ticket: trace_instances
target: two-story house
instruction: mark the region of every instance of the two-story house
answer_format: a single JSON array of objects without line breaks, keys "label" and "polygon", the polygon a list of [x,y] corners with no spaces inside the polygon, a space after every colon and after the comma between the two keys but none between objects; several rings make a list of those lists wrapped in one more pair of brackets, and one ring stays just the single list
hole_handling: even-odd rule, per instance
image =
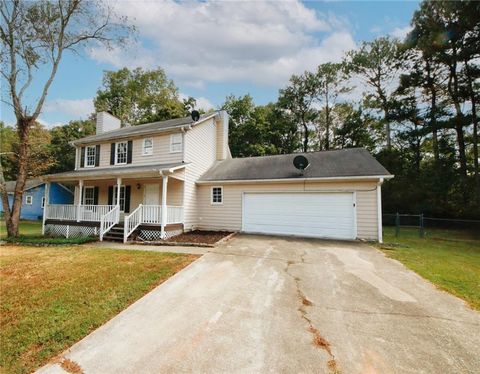
[{"label": "two-story house", "polygon": [[76,166],[74,171],[44,176],[45,181],[75,184],[75,203],[70,205],[45,204],[44,232],[59,235],[97,235],[102,239],[121,237],[125,241],[134,236],[146,240],[163,239],[186,230],[201,229],[348,239],[359,238],[381,240],[381,185],[384,179],[393,177],[365,149],[349,149],[334,151],[304,153],[308,164],[294,166],[293,161],[297,154],[232,159],[228,144],[228,114],[224,111],[218,111],[207,115],[182,118],[123,128],[118,119],[105,112],[97,113],[97,134],[71,142],[76,151]]}]

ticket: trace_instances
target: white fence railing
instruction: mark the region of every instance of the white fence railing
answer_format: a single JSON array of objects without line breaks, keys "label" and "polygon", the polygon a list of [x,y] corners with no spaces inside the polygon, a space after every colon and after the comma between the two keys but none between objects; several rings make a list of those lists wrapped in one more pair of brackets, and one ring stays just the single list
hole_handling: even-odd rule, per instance
[{"label": "white fence railing", "polygon": [[[144,224],[161,224],[162,218],[162,207],[159,205],[144,205],[140,204],[129,216],[125,216],[124,229],[124,242],[126,242],[128,238],[139,225]],[[167,224],[183,223],[183,206],[167,206]]]},{"label": "white fence railing", "polygon": [[141,204],[129,215],[124,217],[124,243],[126,242],[128,238],[142,222],[143,209],[143,205]]},{"label": "white fence railing", "polygon": [[100,241],[104,240],[103,239],[104,234],[108,232],[113,226],[119,223],[120,217],[120,207],[117,205],[112,209],[102,216],[100,220]]},{"label": "white fence railing", "polygon": [[47,220],[48,219],[68,220],[100,222],[102,217],[112,210],[116,205],[79,205],[51,204],[47,204],[45,212]]}]

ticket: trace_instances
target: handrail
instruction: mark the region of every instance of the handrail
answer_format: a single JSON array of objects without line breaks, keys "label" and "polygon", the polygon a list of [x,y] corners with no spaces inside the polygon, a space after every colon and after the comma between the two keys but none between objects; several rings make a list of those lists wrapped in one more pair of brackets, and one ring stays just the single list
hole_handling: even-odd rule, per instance
[{"label": "handrail", "polygon": [[120,209],[119,205],[115,205],[113,209],[109,210],[106,214],[102,215],[100,221],[100,241],[104,240],[103,239],[104,234],[108,232],[111,228],[117,224],[118,224],[120,217]]},{"label": "handrail", "polygon": [[110,211],[116,206],[112,205],[85,205],[61,204],[47,204],[46,206],[45,213],[46,219],[73,220],[82,221],[89,221],[100,222],[102,216],[106,214]]},{"label": "handrail", "polygon": [[124,217],[124,236],[123,240],[125,244],[126,243],[129,235],[142,223],[143,210],[143,206],[144,205],[140,204],[139,205],[132,213],[127,216]]}]

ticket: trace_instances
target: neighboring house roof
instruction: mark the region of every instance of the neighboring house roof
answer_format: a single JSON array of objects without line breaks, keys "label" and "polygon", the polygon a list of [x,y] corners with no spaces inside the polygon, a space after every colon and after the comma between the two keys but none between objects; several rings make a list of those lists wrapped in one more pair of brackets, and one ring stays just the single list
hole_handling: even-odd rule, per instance
[{"label": "neighboring house roof", "polygon": [[[312,178],[337,178],[373,176],[384,177],[392,177],[388,171],[366,150],[362,148],[347,149],[282,155],[227,159],[219,162],[210,169],[200,178],[199,182],[258,180],[295,179]],[[298,155],[304,155],[310,163],[304,173],[294,167],[293,160]]]},{"label": "neighboring house roof", "polygon": [[179,118],[156,122],[133,126],[124,127],[117,130],[109,131],[103,133],[82,138],[71,142],[74,145],[78,145],[110,140],[115,139],[128,138],[128,137],[144,135],[161,132],[166,132],[179,129],[187,125],[196,125],[216,115],[217,112],[206,114],[201,116],[199,120],[195,122],[190,116],[182,118]]},{"label": "neighboring house roof", "polygon": [[[27,180],[25,184],[24,191],[26,191],[39,186],[43,184],[44,183],[41,179],[37,178],[33,179],[31,179]],[[16,181],[7,181],[9,182],[5,182],[6,186],[7,193],[11,193],[10,194],[15,192],[15,189]]]},{"label": "neighboring house roof", "polygon": [[185,167],[186,163],[180,162],[179,163],[159,164],[138,165],[132,166],[112,167],[112,166],[107,167],[77,170],[54,174],[46,175],[42,177],[45,180],[74,180],[94,178],[95,179],[109,179],[114,177],[146,175],[159,176],[161,172],[166,173],[171,173],[174,171]]}]

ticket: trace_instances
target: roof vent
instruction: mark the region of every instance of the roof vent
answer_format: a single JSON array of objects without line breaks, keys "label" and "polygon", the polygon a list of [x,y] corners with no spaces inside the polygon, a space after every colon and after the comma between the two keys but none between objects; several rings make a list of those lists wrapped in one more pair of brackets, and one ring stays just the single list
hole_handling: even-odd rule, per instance
[{"label": "roof vent", "polygon": [[199,121],[200,115],[199,111],[195,110],[192,110],[191,115],[192,120],[195,122]]},{"label": "roof vent", "polygon": [[309,161],[308,160],[305,156],[301,155],[299,155],[295,157],[293,161],[293,164],[295,167],[303,172],[309,165]]}]

